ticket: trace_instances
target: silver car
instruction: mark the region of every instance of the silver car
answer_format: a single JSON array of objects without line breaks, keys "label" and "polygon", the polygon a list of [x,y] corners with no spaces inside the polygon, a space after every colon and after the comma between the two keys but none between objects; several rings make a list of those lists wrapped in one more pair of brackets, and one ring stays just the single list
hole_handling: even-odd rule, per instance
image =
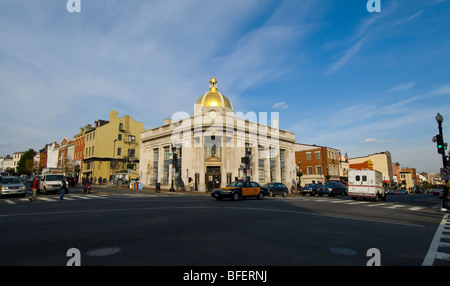
[{"label": "silver car", "polygon": [[19,195],[26,196],[26,188],[24,184],[21,181],[19,177],[11,176],[2,176],[0,182],[1,189],[0,193],[0,197],[6,195]]}]

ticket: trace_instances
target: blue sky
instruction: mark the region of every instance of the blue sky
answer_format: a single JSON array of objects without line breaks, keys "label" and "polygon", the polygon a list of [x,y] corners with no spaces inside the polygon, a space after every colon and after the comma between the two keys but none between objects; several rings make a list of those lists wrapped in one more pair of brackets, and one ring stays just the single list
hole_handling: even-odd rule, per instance
[{"label": "blue sky", "polygon": [[1,0],[0,5],[0,100],[2,104],[0,115],[0,156],[32,148],[37,150],[54,141],[77,134],[80,127],[100,119],[108,119],[110,110],[117,110],[120,116],[128,114],[149,129],[160,126],[164,119],[179,111],[192,113],[194,103],[209,87],[209,79],[214,76],[218,81],[218,89],[230,99],[236,112],[279,112],[280,128],[294,132],[297,142],[336,147],[351,158],[389,150],[393,161],[420,171],[437,172],[441,166],[441,160],[431,139],[437,132],[435,115],[439,112],[444,116],[444,134],[447,142],[450,138],[450,0],[413,1],[399,0],[381,0],[381,13],[368,13],[365,0],[332,1],[328,0],[254,0],[232,1],[171,0],[151,1],[81,0],[81,13],[67,13],[65,0]]}]

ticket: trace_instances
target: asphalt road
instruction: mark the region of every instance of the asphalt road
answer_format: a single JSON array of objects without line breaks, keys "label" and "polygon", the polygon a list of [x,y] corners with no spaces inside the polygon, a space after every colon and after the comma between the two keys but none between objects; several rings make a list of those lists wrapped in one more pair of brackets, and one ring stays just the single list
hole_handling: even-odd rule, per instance
[{"label": "asphalt road", "polygon": [[[387,202],[353,201],[348,198],[308,197],[294,196],[234,201],[218,201],[204,194],[172,193],[95,187],[90,195],[83,194],[78,187],[71,190],[64,201],[58,200],[58,195],[38,196],[38,202],[32,203],[25,198],[0,198],[0,265],[46,265],[65,266],[74,256],[66,254],[70,248],[79,250],[79,263],[83,266],[107,265],[193,266],[365,266],[373,257],[381,265],[421,266],[429,251],[444,214],[435,208],[439,203],[438,198],[431,195],[389,196]],[[450,265],[449,260],[433,260],[433,265]],[[439,253],[450,252],[449,248],[439,247]],[[378,251],[377,255],[369,253],[370,249]],[[445,234],[441,241],[446,243]]]}]

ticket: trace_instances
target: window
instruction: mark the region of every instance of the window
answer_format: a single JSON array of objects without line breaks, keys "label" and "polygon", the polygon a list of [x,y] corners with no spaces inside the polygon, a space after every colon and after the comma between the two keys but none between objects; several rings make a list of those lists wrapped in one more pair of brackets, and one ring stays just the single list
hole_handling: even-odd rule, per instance
[{"label": "window", "polygon": [[313,173],[312,169],[313,171],[312,166],[308,166],[307,169],[307,174],[312,174]]},{"label": "window", "polygon": [[118,140],[121,141],[122,141],[122,134],[118,134]]},{"label": "window", "polygon": [[128,149],[128,156],[132,158],[136,157],[135,156],[135,149]]},{"label": "window", "polygon": [[306,158],[307,160],[311,160],[311,152],[306,152]]},{"label": "window", "polygon": [[132,143],[136,142],[136,137],[133,135],[129,135],[128,138],[128,142]]},{"label": "window", "polygon": [[356,181],[360,181],[360,176],[358,175],[356,175],[355,178]]},{"label": "window", "polygon": [[156,148],[154,149],[153,150],[153,175],[152,179],[153,185],[156,185],[158,178],[158,166],[159,154],[159,150],[160,149]]},{"label": "window", "polygon": [[316,173],[320,175],[321,173],[322,175],[322,171],[321,166],[316,166]]},{"label": "window", "polygon": [[117,155],[120,156],[121,156],[121,148],[117,148]]},{"label": "window", "polygon": [[280,150],[280,169],[281,181],[284,182],[286,181],[286,175],[285,158],[285,150],[281,149]]},{"label": "window", "polygon": [[258,166],[259,178],[259,182],[264,182],[265,180],[265,176],[264,159],[264,147],[262,146],[258,146]]},{"label": "window", "polygon": [[315,159],[320,159],[320,151],[315,151]]},{"label": "window", "polygon": [[366,182],[367,180],[367,176],[365,175],[362,176],[362,181]]}]

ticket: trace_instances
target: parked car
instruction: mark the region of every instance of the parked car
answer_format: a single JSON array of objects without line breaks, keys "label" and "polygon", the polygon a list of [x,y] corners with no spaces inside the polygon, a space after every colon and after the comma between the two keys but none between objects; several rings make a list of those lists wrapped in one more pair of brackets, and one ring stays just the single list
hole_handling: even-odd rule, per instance
[{"label": "parked car", "polygon": [[15,176],[3,176],[1,177],[0,186],[0,197],[4,196],[5,195],[17,195],[26,196],[26,189],[25,185],[21,182],[20,178]]},{"label": "parked car", "polygon": [[235,201],[239,200],[239,198],[256,197],[259,199],[263,199],[264,195],[264,190],[259,184],[255,182],[249,181],[241,182],[243,181],[238,181],[230,184],[223,188],[216,189],[211,192],[211,196],[219,200],[226,198],[230,198]]},{"label": "parked car", "polygon": [[317,194],[317,189],[322,185],[320,184],[307,184],[302,188],[301,193],[301,195],[304,196],[307,194],[309,194],[311,196],[315,196],[316,192]]},{"label": "parked car", "polygon": [[288,195],[289,191],[286,185],[282,183],[268,183],[262,186],[265,195],[267,195],[271,197],[273,197],[276,195],[281,195],[284,197],[286,197]]},{"label": "parked car", "polygon": [[333,196],[340,195],[344,196],[347,195],[347,189],[343,183],[339,182],[326,182],[324,185],[320,186],[317,190],[317,194],[320,196],[326,194],[329,196]]}]

